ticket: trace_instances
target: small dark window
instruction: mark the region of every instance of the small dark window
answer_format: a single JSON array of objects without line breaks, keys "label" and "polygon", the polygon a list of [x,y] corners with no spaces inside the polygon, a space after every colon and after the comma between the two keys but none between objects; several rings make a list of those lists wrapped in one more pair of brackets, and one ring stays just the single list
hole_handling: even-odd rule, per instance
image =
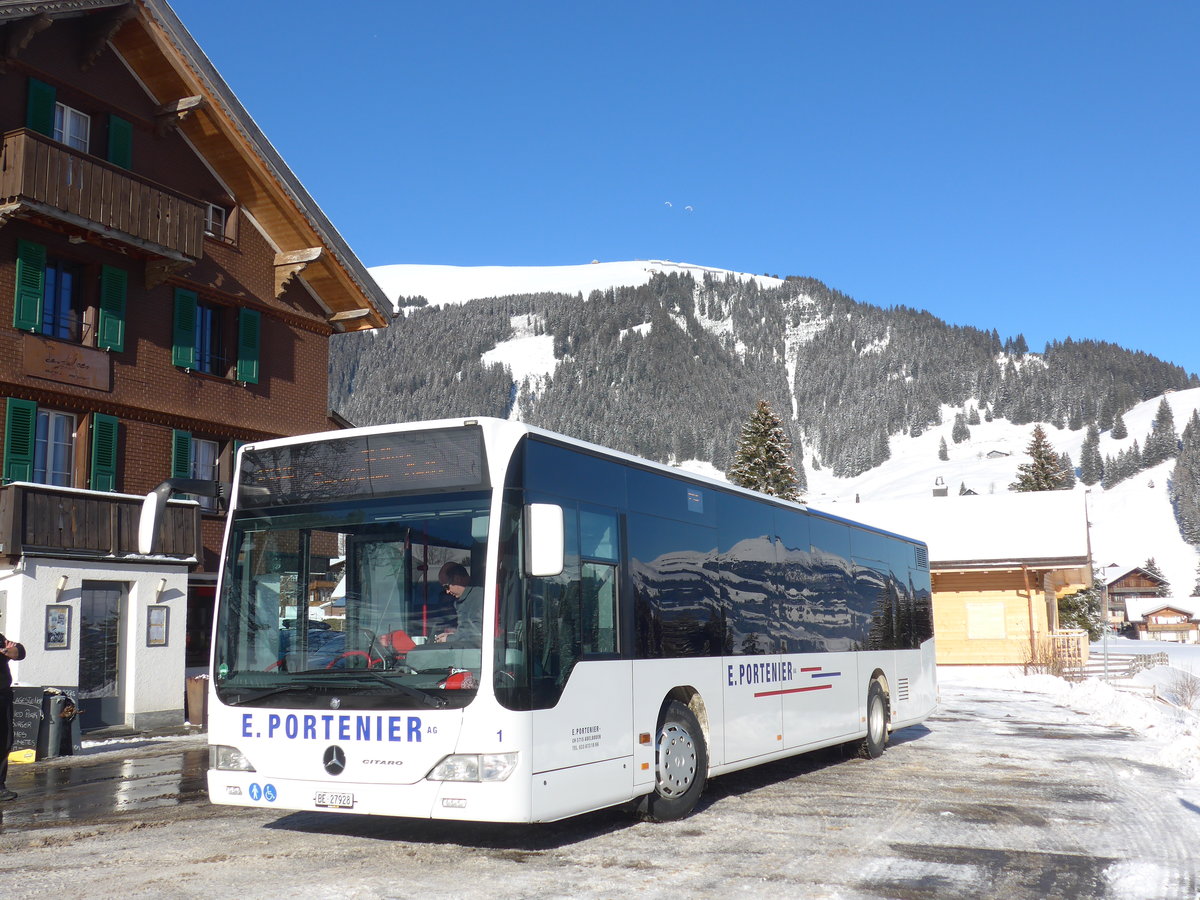
[{"label": "small dark window", "polygon": [[228,361],[225,354],[222,326],[222,309],[199,301],[196,307],[195,350],[195,371],[213,375],[224,376],[228,367]]},{"label": "small dark window", "polygon": [[81,340],[82,309],[81,292],[82,279],[79,266],[61,259],[49,258],[46,263],[40,333],[50,337],[77,342]]}]

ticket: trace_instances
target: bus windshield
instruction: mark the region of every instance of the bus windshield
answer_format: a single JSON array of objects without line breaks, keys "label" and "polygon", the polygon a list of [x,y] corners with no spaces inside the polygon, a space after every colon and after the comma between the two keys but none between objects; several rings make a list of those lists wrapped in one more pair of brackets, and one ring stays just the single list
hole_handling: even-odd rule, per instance
[{"label": "bus windshield", "polygon": [[414,495],[236,512],[228,542],[214,658],[217,697],[229,705],[327,709],[336,698],[338,708],[464,707],[477,693],[481,655],[482,587],[488,532],[488,491]]}]

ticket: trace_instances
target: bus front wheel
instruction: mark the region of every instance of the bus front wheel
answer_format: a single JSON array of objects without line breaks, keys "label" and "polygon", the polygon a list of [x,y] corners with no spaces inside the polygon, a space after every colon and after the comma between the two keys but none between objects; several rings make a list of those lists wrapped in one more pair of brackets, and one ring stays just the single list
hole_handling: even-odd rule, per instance
[{"label": "bus front wheel", "polygon": [[868,692],[866,714],[867,734],[857,748],[859,757],[874,759],[883,754],[888,736],[888,706],[884,689],[878,680],[872,680]]},{"label": "bus front wheel", "polygon": [[676,701],[669,701],[664,708],[657,734],[655,760],[655,790],[643,798],[638,811],[648,821],[670,821],[684,817],[694,809],[704,788],[707,777],[707,751],[702,730],[696,718],[688,707]]}]

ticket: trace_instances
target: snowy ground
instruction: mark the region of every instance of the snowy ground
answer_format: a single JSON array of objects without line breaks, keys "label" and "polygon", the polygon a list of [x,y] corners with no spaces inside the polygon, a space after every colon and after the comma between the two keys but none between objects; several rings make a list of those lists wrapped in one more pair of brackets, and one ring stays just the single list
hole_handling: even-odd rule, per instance
[{"label": "snowy ground", "polygon": [[[1118,900],[1194,900],[1200,891],[1200,799],[1198,718],[1145,696],[1121,692],[1096,680],[1074,686],[1047,676],[958,669],[941,671],[941,707],[925,724],[898,731],[883,758],[867,762],[826,751],[714,779],[694,816],[672,824],[637,823],[616,809],[543,826],[495,826],[215,807],[201,801],[163,803],[151,777],[154,759],[125,760],[130,748],[114,744],[93,744],[67,774],[43,773],[41,795],[31,774],[14,776],[22,797],[0,810],[0,880],[7,896],[205,898],[222,894],[249,898],[291,896],[466,898],[561,898],[763,896],[832,900],[976,898],[1039,900],[1049,897]],[[114,791],[149,801],[124,803],[110,813],[80,818],[37,814],[53,806],[53,791],[76,790],[82,764],[104,770],[109,759],[119,763]],[[1187,665],[1200,648],[1169,647],[1174,662]],[[1113,642],[1117,652],[1158,650],[1160,644]],[[179,746],[163,740],[163,760]],[[1165,678],[1168,673],[1153,669],[1145,679]],[[149,755],[155,741],[135,750]]]}]

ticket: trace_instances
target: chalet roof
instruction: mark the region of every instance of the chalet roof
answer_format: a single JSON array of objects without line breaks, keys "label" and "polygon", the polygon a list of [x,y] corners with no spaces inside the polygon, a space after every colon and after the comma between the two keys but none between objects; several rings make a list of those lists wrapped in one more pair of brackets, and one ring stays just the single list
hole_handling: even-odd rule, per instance
[{"label": "chalet roof", "polygon": [[1132,566],[1119,571],[1118,574],[1112,575],[1107,579],[1110,586],[1132,574],[1137,573],[1149,581],[1160,584],[1167,584],[1166,579],[1140,566]]},{"label": "chalet roof", "polygon": [[298,273],[328,311],[328,318],[336,328],[349,331],[386,326],[392,314],[390,301],[254,121],[165,0],[0,0],[0,26],[12,29],[23,23],[32,33],[39,27],[28,23],[93,14],[107,15],[97,34],[108,40],[161,108],[178,117],[178,126],[279,250],[276,261],[277,285]]},{"label": "chalet roof", "polygon": [[863,502],[835,510],[841,515],[927,542],[931,567],[944,569],[965,568],[1072,568],[1091,565],[1084,495],[1082,491],[1048,491],[911,499],[900,501]]},{"label": "chalet roof", "polygon": [[1149,597],[1151,598],[1129,598],[1125,601],[1127,618],[1131,622],[1138,622],[1145,621],[1146,617],[1158,612],[1169,609],[1177,611],[1193,620],[1200,619],[1200,598]]}]

